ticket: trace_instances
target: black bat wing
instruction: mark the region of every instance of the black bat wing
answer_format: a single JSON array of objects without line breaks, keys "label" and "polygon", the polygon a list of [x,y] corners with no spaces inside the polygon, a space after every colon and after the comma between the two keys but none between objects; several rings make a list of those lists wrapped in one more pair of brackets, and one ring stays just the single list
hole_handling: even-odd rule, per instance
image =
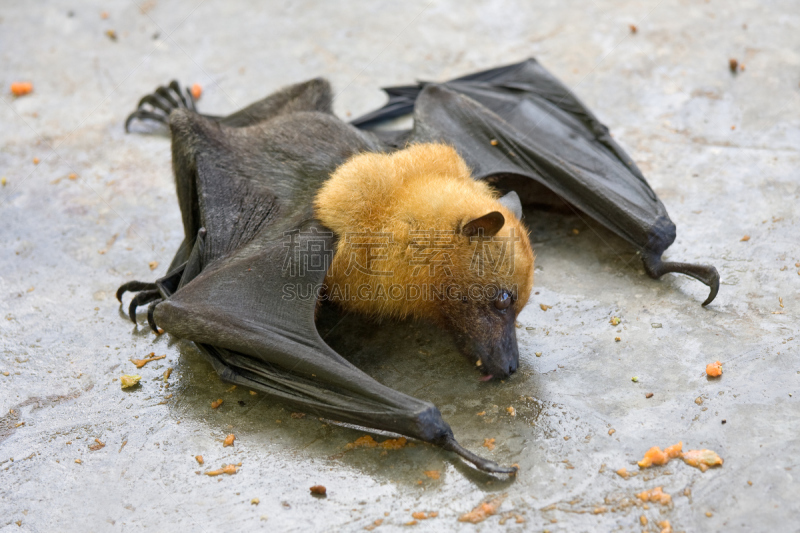
[{"label": "black bat wing", "polygon": [[662,253],[675,241],[676,229],[665,208],[633,161],[611,137],[607,128],[560,82],[533,59],[524,62],[477,73],[441,84],[427,83],[391,89],[389,107],[371,113],[354,121],[359,127],[369,127],[413,110],[414,126],[411,131],[382,135],[393,144],[439,141],[453,145],[472,168],[477,180],[500,176],[519,176],[533,180],[555,193],[563,200],[584,212],[632,244],[641,252],[645,269],[654,279],[668,272],[678,272],[694,277],[710,287],[710,293],[703,305],[709,304],[716,296],[719,286],[719,274],[713,266],[661,261]]},{"label": "black bat wing", "polygon": [[[176,183],[186,236],[167,275],[144,293],[158,292],[147,314],[152,326],[195,343],[225,380],[267,393],[302,411],[319,416],[417,438],[455,452],[485,472],[512,473],[517,469],[503,467],[463,449],[435,406],[382,385],[331,349],[319,335],[315,323],[318,289],[323,284],[336,237],[312,217],[312,199],[320,184],[343,162],[355,153],[382,149],[374,137],[340,121],[331,113],[329,86],[320,79],[286,89],[227,118],[204,117],[189,109],[173,110],[169,116]],[[125,284],[120,292],[142,286]]]}]

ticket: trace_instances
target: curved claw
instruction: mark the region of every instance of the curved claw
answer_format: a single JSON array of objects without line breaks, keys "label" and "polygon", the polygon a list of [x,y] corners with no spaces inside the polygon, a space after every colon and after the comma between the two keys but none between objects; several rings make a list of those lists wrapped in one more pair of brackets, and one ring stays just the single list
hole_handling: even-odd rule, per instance
[{"label": "curved claw", "polygon": [[125,122],[125,131],[129,133],[129,126],[131,122],[135,119],[147,119],[156,121],[165,124],[168,122],[168,117],[166,116],[142,109],[138,109],[130,114],[127,118]]},{"label": "curved claw", "polygon": [[133,298],[129,306],[129,316],[134,323],[136,323],[136,312],[138,307],[151,302],[156,299],[160,298],[160,293],[158,289],[154,290],[141,291]]},{"label": "curved claw", "polygon": [[164,96],[157,90],[156,92],[159,96],[156,96],[156,94],[149,94],[142,97],[137,105],[137,109],[141,109],[146,103],[153,107],[162,111],[168,115],[174,107],[168,98],[166,102],[159,97],[160,96]]},{"label": "curved claw", "polygon": [[446,436],[443,442],[437,444],[444,449],[455,453],[474,465],[478,469],[487,473],[515,475],[519,469],[515,466],[509,467],[504,467],[493,461],[483,458],[464,448],[451,436]]},{"label": "curved claw", "polygon": [[137,281],[131,281],[126,283],[125,283],[119,287],[116,293],[116,297],[121,304],[122,300],[122,297],[125,292],[131,291],[135,292],[142,291],[149,291],[157,289],[156,283]]},{"label": "curved claw", "polygon": [[645,270],[650,277],[656,279],[667,273],[681,273],[697,279],[709,287],[710,291],[709,295],[701,305],[706,306],[714,300],[719,290],[719,285],[720,277],[716,267],[709,265],[701,265],[685,263],[671,262],[663,262],[659,256],[645,254],[643,257],[643,262]]},{"label": "curved claw", "polygon": [[157,305],[162,302],[161,298],[151,302],[148,308],[147,319],[149,325],[154,332],[158,334],[159,330],[155,322],[154,316],[154,312]]}]

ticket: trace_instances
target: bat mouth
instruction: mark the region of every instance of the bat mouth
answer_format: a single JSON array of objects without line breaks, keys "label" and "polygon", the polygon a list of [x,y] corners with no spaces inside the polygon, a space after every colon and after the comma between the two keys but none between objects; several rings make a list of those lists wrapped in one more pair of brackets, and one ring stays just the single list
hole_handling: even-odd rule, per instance
[{"label": "bat mouth", "polygon": [[479,381],[483,382],[487,382],[493,379],[494,377],[494,375],[490,374],[485,374],[479,378]]}]

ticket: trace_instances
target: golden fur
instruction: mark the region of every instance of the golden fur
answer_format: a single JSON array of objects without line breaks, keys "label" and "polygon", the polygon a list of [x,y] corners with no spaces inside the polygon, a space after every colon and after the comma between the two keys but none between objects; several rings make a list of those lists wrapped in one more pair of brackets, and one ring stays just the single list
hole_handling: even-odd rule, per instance
[{"label": "golden fur", "polygon": [[[498,194],[484,182],[474,180],[467,165],[452,147],[442,144],[417,144],[391,154],[366,153],[355,156],[339,167],[319,191],[314,204],[316,217],[339,237],[326,281],[328,297],[348,309],[378,318],[403,318],[411,316],[440,322],[444,307],[433,298],[392,297],[389,293],[392,285],[454,287],[464,292],[471,286],[491,286],[514,291],[514,310],[518,314],[526,304],[532,287],[534,258],[526,229],[511,211],[497,201]],[[491,259],[481,273],[476,267],[475,258],[479,243],[461,233],[464,224],[495,211],[501,212],[506,221],[495,238],[483,243],[483,257]],[[503,242],[513,236],[516,242],[503,253]],[[355,297],[358,287],[365,287],[361,292],[369,297]],[[372,242],[371,246],[357,246]]]}]

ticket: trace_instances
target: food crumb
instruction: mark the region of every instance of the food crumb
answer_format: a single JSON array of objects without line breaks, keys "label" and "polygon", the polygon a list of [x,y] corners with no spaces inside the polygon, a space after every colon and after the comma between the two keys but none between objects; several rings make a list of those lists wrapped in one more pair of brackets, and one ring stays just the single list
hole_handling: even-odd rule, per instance
[{"label": "food crumb", "polygon": [[542,311],[547,311],[547,310],[552,308],[553,307],[545,304],[540,304],[540,307]]},{"label": "food crumb", "polygon": [[721,369],[722,362],[717,361],[706,366],[706,372],[709,377],[717,377],[721,376],[722,372],[722,367]]},{"label": "food crumb", "polygon": [[124,375],[120,377],[121,388],[129,388],[134,386],[138,384],[141,379],[141,375]]},{"label": "food crumb", "polygon": [[483,444],[481,445],[491,451],[494,450],[495,446],[495,438],[485,438]]},{"label": "food crumb", "polygon": [[649,392],[645,394],[645,397],[648,399],[652,397],[653,397],[654,394],[651,392]]},{"label": "food crumb", "polygon": [[705,516],[711,518],[709,517],[713,517],[713,513],[709,511],[707,511],[706,513],[705,511]]},{"label": "food crumb", "polygon": [[535,352],[535,356],[537,357],[541,357],[542,356],[542,352]]},{"label": "food crumb", "polygon": [[463,514],[458,519],[458,521],[476,524],[483,521],[496,513],[503,501],[503,498],[495,498],[488,501],[482,502],[471,511]]},{"label": "food crumb", "polygon": [[609,428],[608,434],[609,436],[613,435],[616,431],[615,429],[611,428],[610,430]]},{"label": "food crumb", "polygon": [[637,26],[632,24],[630,24],[629,27],[631,34],[636,34],[638,30]]},{"label": "food crumb", "polygon": [[648,520],[645,515],[641,515],[639,519],[640,520],[640,524],[643,526],[647,525],[648,521]]},{"label": "food crumb", "polygon": [[32,160],[32,161],[34,165],[38,165],[40,161],[41,160],[37,157],[34,157]]},{"label": "food crumb", "polygon": [[210,476],[216,476],[224,474],[228,475],[232,475],[237,473],[237,466],[232,464],[228,464],[230,465],[226,465],[219,469],[206,472],[205,475]]},{"label": "food crumb", "polygon": [[166,355],[156,356],[152,352],[149,356],[144,359],[133,359],[131,360],[137,368],[141,368],[149,362],[166,358]]},{"label": "food crumb", "polygon": [[609,322],[612,326],[616,326],[620,324],[621,320],[619,317],[614,316],[614,317],[611,318]]},{"label": "food crumb", "polygon": [[748,235],[744,235],[740,240],[740,242],[745,242],[750,240],[750,236]]},{"label": "food crumb", "polygon": [[5,186],[7,185],[7,178],[4,176],[0,178],[0,185]]},{"label": "food crumb", "polygon": [[383,519],[376,519],[373,523],[363,528],[366,530],[369,531],[375,530],[374,529],[379,526],[383,523]]},{"label": "food crumb", "polygon": [[429,514],[425,512],[414,512],[413,514],[412,512],[412,517],[417,520],[425,520],[433,517],[438,516],[438,513],[431,513]]},{"label": "food crumb", "polygon": [[682,454],[682,457],[685,463],[691,466],[698,468],[703,472],[714,466],[720,466],[723,464],[723,460],[716,452],[706,449],[700,450],[690,450]]},{"label": "food crumb", "polygon": [[195,101],[196,100],[200,99],[203,90],[201,85],[196,83],[192,85],[191,90],[191,94]]},{"label": "food crumb", "polygon": [[622,339],[618,336],[613,339],[617,342],[620,342],[621,340]]},{"label": "food crumb", "polygon": [[487,411],[482,411],[478,413],[477,412],[476,416],[485,416],[486,412]]},{"label": "food crumb", "polygon": [[250,502],[252,506],[253,505],[259,505],[260,501],[260,499],[258,498],[252,498]]},{"label": "food crumb", "polygon": [[616,474],[625,479],[629,478],[631,475],[627,470],[627,469],[623,467],[616,471]]},{"label": "food crumb", "polygon": [[496,139],[492,139],[490,142],[491,145],[493,146],[497,146],[499,144],[497,140]]},{"label": "food crumb", "polygon": [[672,533],[673,530],[672,530],[670,522],[667,520],[659,522],[658,521],[658,526],[662,528],[660,532],[661,533]]},{"label": "food crumb", "polygon": [[202,465],[204,464],[204,460],[202,455],[196,455],[195,458],[198,463],[198,464]]},{"label": "food crumb", "polygon": [[18,97],[26,95],[32,92],[33,88],[32,82],[13,82],[11,85],[11,92],[14,96]]},{"label": "food crumb", "polygon": [[71,181],[77,180],[78,175],[74,173],[70,173],[68,176],[68,179],[73,180]]},{"label": "food crumb", "polygon": [[148,265],[151,271],[156,269],[158,267],[159,263],[158,261],[152,261],[148,263]]},{"label": "food crumb", "polygon": [[423,471],[424,475],[431,479],[437,480],[440,479],[441,472],[437,470],[431,470],[427,471]]},{"label": "food crumb", "polygon": [[88,448],[92,451],[96,451],[101,449],[105,447],[105,443],[101,442],[98,438],[94,438],[95,444],[89,445]]},{"label": "food crumb", "polygon": [[102,17],[100,18],[104,20],[109,18],[109,14],[108,13],[104,11],[105,12],[101,12],[100,16]]},{"label": "food crumb", "polygon": [[301,419],[305,417],[307,415],[304,413],[295,412],[290,414],[291,418],[296,419]]},{"label": "food crumb", "polygon": [[698,397],[695,399],[695,403],[698,405],[702,405],[703,404],[703,400],[702,397]]},{"label": "food crumb", "polygon": [[648,502],[659,503],[662,505],[668,505],[672,500],[670,495],[662,491],[662,487],[655,487],[657,488],[643,491],[635,496],[644,502]]},{"label": "food crumb", "polygon": [[75,461],[74,462],[78,464],[82,464],[82,460],[80,459],[75,459]]},{"label": "food crumb", "polygon": [[111,29],[107,30],[106,30],[105,34],[109,37],[110,40],[115,41],[117,40],[117,35],[115,30]]},{"label": "food crumb", "polygon": [[221,398],[211,402],[211,407],[212,409],[216,409],[220,407],[224,402],[225,401]]},{"label": "food crumb", "polygon": [[753,485],[752,481],[749,481],[748,479],[747,483],[750,487],[751,486]]},{"label": "food crumb", "polygon": [[233,446],[235,438],[235,434],[228,434],[224,440],[223,443],[223,447],[226,447]]},{"label": "food crumb", "polygon": [[409,526],[417,525],[419,523],[415,520],[414,520],[404,523],[404,525]]},{"label": "food crumb", "polygon": [[163,381],[166,383],[169,378],[172,372],[172,367],[170,367],[166,369],[163,375]]},{"label": "food crumb", "polygon": [[326,494],[326,487],[322,485],[314,485],[309,489],[312,494],[320,496],[325,496]]},{"label": "food crumb", "polygon": [[682,442],[668,447],[663,451],[657,446],[649,449],[645,454],[643,459],[637,463],[640,468],[647,468],[653,465],[657,465],[657,466],[666,464],[673,458],[681,457]]},{"label": "food crumb", "polygon": [[738,64],[738,60],[734,58],[730,58],[729,61],[729,68],[732,73],[736,73],[737,72]]},{"label": "food crumb", "polygon": [[604,506],[598,506],[600,507],[595,507],[592,512],[594,513],[592,514],[601,514],[607,512],[607,508]]},{"label": "food crumb", "polygon": [[515,417],[516,415],[516,411],[514,407],[512,406],[510,406],[506,408],[506,409],[510,416]]},{"label": "food crumb", "polygon": [[404,436],[396,439],[388,439],[379,443],[370,435],[365,435],[346,445],[344,449],[365,448],[373,448],[380,447],[386,449],[399,449],[407,445],[407,440]]},{"label": "food crumb", "polygon": [[636,376],[635,376],[631,378],[631,381],[635,383],[639,381],[639,378]]}]

